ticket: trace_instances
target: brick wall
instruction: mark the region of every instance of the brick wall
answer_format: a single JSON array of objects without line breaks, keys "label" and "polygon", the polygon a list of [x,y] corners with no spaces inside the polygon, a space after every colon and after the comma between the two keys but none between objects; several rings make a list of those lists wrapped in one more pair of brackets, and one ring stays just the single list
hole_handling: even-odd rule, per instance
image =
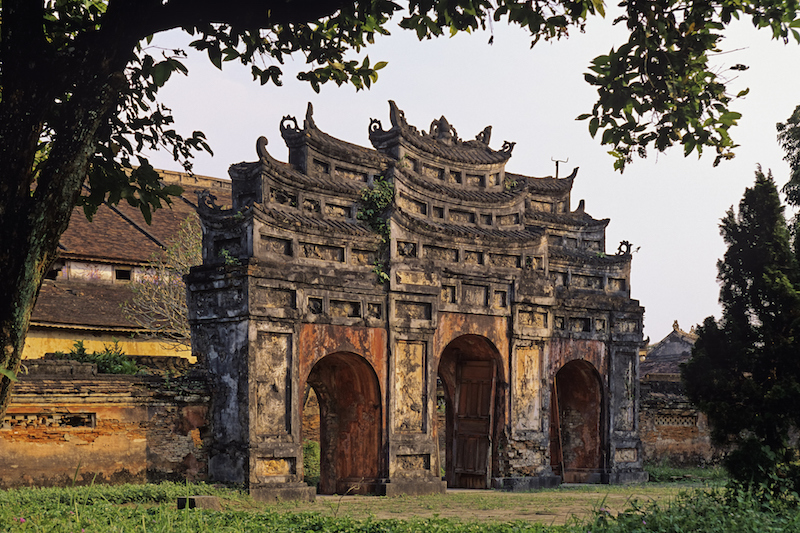
[{"label": "brick wall", "polygon": [[201,373],[192,371],[181,377],[94,375],[88,366],[75,363],[37,361],[29,366],[29,373],[21,376],[16,385],[12,402],[0,426],[0,488],[27,486],[60,486],[76,484],[139,482],[167,480],[205,480],[207,470],[204,438],[209,391]]},{"label": "brick wall", "polygon": [[684,395],[679,376],[675,375],[652,375],[641,381],[640,435],[643,446],[644,459],[648,462],[667,462],[677,466],[701,466],[718,462],[724,452],[711,444],[709,428],[706,417],[692,406]]}]

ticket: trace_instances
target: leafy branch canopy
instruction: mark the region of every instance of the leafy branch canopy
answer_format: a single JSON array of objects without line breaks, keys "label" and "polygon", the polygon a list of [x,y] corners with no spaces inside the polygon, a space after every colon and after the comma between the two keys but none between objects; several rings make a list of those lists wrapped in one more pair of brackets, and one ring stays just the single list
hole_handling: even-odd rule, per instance
[{"label": "leafy branch canopy", "polygon": [[[212,150],[201,132],[178,133],[170,110],[157,100],[157,93],[174,75],[185,75],[184,51],[152,47],[153,34],[178,28],[196,37],[189,46],[206,53],[216,67],[235,60],[248,67],[258,82],[280,84],[285,58],[303,56],[307,68],[297,76],[318,91],[323,83],[352,84],[357,90],[372,86],[385,62],[351,58],[381,35],[387,35],[389,19],[397,15],[401,27],[415,32],[419,39],[484,29],[501,20],[529,31],[532,42],[563,38],[573,30],[583,31],[588,16],[606,14],[603,0],[411,0],[401,3],[388,0],[4,0],[0,5],[0,182],[0,261],[4,272],[0,292],[0,414],[8,403],[11,375],[18,371],[24,339],[42,279],[57,253],[59,240],[77,204],[90,218],[101,203],[129,202],[150,222],[153,210],[168,204],[180,188],[163,185],[142,152],[146,148],[165,148],[190,171],[193,153]],[[602,132],[600,142],[610,146],[619,171],[636,156],[682,143],[686,154],[712,147],[717,153],[717,162],[732,157],[735,144],[729,132],[740,116],[730,106],[733,96],[726,93],[725,80],[709,69],[708,56],[716,51],[724,29],[732,20],[747,16],[757,28],[767,28],[775,39],[799,39],[798,0],[623,0],[624,15],[617,20],[630,30],[629,42],[594,60],[586,80],[598,88],[598,100],[591,112],[583,115],[593,136]]]}]

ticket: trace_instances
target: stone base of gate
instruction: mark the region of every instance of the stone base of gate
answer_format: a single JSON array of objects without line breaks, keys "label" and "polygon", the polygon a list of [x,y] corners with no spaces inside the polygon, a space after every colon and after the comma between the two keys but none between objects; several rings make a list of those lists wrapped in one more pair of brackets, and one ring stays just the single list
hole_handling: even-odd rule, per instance
[{"label": "stone base of gate", "polygon": [[392,497],[404,495],[414,496],[418,495],[443,494],[446,492],[447,486],[446,482],[438,479],[428,480],[421,480],[407,479],[405,480],[391,480],[377,485],[377,495]]},{"label": "stone base of gate", "polygon": [[309,486],[304,483],[284,483],[286,484],[254,485],[250,486],[249,493],[255,500],[269,502],[296,500],[314,502],[316,495],[316,487]]},{"label": "stone base of gate", "polygon": [[561,477],[556,475],[540,475],[542,476],[518,477],[492,478],[492,488],[505,491],[514,492],[519,492],[557,487],[562,481]]}]

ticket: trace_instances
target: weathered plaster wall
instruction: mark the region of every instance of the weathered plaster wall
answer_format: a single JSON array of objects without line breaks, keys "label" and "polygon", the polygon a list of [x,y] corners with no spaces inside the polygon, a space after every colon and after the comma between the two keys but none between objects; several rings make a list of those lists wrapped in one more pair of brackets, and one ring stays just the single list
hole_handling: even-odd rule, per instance
[{"label": "weathered plaster wall", "polygon": [[57,330],[50,328],[32,327],[27,334],[23,355],[23,359],[34,359],[43,357],[45,353],[59,352],[68,352],[73,348],[75,341],[81,340],[88,351],[102,351],[105,345],[112,345],[116,339],[123,352],[130,355],[179,356],[187,358],[192,363],[197,362],[188,347],[180,345],[172,345],[152,339],[126,336],[112,333],[83,330]]},{"label": "weathered plaster wall", "polygon": [[76,484],[139,482],[165,480],[204,479],[206,475],[206,452],[203,442],[209,396],[204,379],[176,378],[169,380],[153,376],[102,376],[36,374],[22,377],[15,389],[15,395],[0,428],[0,488],[24,486],[69,486],[77,473]]},{"label": "weathered plaster wall", "polygon": [[380,383],[386,383],[388,370],[386,358],[387,340],[387,331],[381,328],[375,328],[351,326],[342,326],[326,324],[302,324],[300,328],[298,353],[300,369],[301,384],[304,384],[312,367],[325,355],[340,352],[354,353],[362,357],[369,362],[378,377]]},{"label": "weathered plaster wall", "polygon": [[450,342],[463,335],[479,335],[485,337],[495,345],[503,363],[501,371],[503,379],[508,380],[509,356],[509,350],[508,317],[498,316],[440,312],[438,316],[438,324],[433,341],[433,348],[437,364],[444,350]]}]

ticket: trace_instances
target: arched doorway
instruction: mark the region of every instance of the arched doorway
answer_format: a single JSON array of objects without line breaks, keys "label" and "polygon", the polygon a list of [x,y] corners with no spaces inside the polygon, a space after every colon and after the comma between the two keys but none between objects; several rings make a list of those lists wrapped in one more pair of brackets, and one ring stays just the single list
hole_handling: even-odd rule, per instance
[{"label": "arched doorway", "polygon": [[381,406],[379,384],[375,372],[367,361],[353,353],[340,352],[327,355],[316,363],[309,374],[306,384],[314,390],[319,404],[320,474],[318,489],[321,494],[374,493],[380,469],[381,423]]},{"label": "arched doorway", "polygon": [[439,431],[445,430],[445,479],[449,487],[472,488],[490,488],[492,475],[498,470],[497,457],[497,428],[503,425],[505,388],[502,384],[503,370],[499,353],[494,345],[484,337],[476,335],[464,335],[450,342],[443,352],[439,362],[438,375],[443,391],[445,414],[444,428],[439,427]]},{"label": "arched doorway", "polygon": [[603,388],[600,376],[592,364],[583,360],[576,360],[567,363],[557,372],[551,390],[551,417],[550,436],[551,466],[556,475],[561,475],[564,482],[581,483],[598,483],[604,481],[605,463],[604,445]]}]

